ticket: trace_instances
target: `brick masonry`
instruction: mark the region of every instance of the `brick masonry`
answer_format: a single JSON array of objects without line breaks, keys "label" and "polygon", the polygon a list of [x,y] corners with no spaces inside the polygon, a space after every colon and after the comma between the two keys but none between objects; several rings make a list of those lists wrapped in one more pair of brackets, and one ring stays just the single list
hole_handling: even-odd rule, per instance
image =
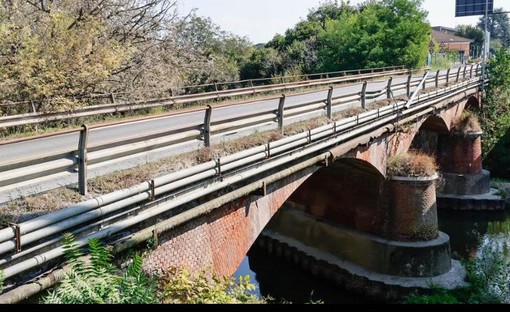
[{"label": "brick masonry", "polygon": [[163,272],[173,267],[187,268],[193,272],[209,268],[219,275],[230,275],[234,273],[260,233],[272,217],[288,198],[317,168],[313,167],[302,171],[269,186],[267,195],[262,197],[253,195],[245,197],[218,208],[207,214],[185,223],[162,234],[158,239],[159,245],[144,258],[144,270],[148,272]]},{"label": "brick masonry", "polygon": [[406,124],[404,129],[376,138],[367,145],[359,146],[335,161],[331,166],[317,171],[318,168],[310,168],[269,186],[267,196],[247,196],[161,234],[158,240],[158,246],[145,257],[144,270],[160,272],[173,267],[186,267],[192,271],[196,271],[206,268],[212,268],[215,273],[221,275],[231,275],[236,270],[248,251],[267,223],[287,199],[299,204],[301,208],[318,217],[338,222],[364,232],[378,235],[384,237],[390,235],[388,212],[389,199],[383,196],[387,187],[384,182],[386,157],[409,149],[419,129],[448,133],[451,120],[462,113],[467,100],[439,112],[436,116]]},{"label": "brick masonry", "polygon": [[460,174],[479,174],[483,171],[482,164],[482,152],[481,135],[470,135],[466,136],[456,135],[451,135],[444,138],[442,141],[441,167],[443,171]]}]

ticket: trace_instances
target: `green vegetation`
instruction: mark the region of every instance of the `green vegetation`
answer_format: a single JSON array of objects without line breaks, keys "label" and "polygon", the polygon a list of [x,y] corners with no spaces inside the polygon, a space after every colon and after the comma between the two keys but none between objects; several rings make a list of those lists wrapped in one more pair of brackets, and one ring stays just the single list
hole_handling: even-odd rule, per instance
[{"label": "green vegetation", "polygon": [[[197,16],[193,10],[186,18],[177,14],[177,0],[131,0],[119,2],[114,0],[78,0],[33,1],[15,0],[1,2],[0,7],[0,87],[0,103],[11,103],[11,106],[0,106],[0,115],[9,115],[34,110],[41,111],[70,110],[93,102],[87,95],[116,93],[126,100],[146,99],[186,93],[215,90],[213,83],[244,79],[267,78],[277,81],[284,75],[299,75],[327,71],[400,65],[415,67],[424,65],[430,29],[420,0],[369,0],[357,6],[352,6],[347,2],[330,0],[311,10],[305,19],[282,35],[277,34],[268,44],[255,46],[246,39],[224,32],[208,18]],[[202,85],[193,89],[185,86]],[[220,83],[219,88],[227,87]]]},{"label": "green vegetation", "polygon": [[70,234],[65,234],[63,244],[66,258],[70,265],[71,270],[59,284],[57,288],[51,291],[43,298],[42,303],[83,304],[129,303],[135,304],[150,303],[157,303],[157,284],[155,280],[147,275],[142,270],[142,260],[139,255],[135,255],[132,262],[122,275],[118,275],[118,271],[112,263],[113,257],[109,251],[97,239],[89,240],[90,261],[84,261],[82,251],[77,246],[74,237]]},{"label": "green vegetation", "polygon": [[251,293],[257,287],[250,282],[249,276],[240,277],[237,282],[235,278],[221,277],[203,271],[196,275],[192,275],[185,269],[180,270],[174,269],[170,270],[160,277],[147,275],[142,269],[142,259],[140,255],[135,254],[129,266],[122,272],[113,265],[113,257],[109,249],[95,239],[90,240],[88,244],[90,256],[90,261],[84,261],[83,252],[77,246],[74,236],[70,234],[65,234],[63,244],[66,258],[70,266],[70,271],[58,285],[41,299],[42,303],[77,304],[109,304],[113,303],[126,304],[183,303],[265,303],[264,299],[259,298]]},{"label": "green vegetation", "polygon": [[454,62],[459,60],[459,56],[457,52],[447,51],[443,54],[439,53],[439,46],[438,48],[436,44],[436,50],[432,55],[430,67],[432,71],[440,70],[452,67]]},{"label": "green vegetation", "polygon": [[[491,34],[491,47],[493,47],[495,43],[504,48],[510,47],[510,24],[509,19],[507,15],[502,8],[494,8],[494,14],[490,14],[488,17],[488,30]],[[484,19],[485,18],[481,17],[477,25],[478,29],[484,29],[485,25]]]},{"label": "green vegetation", "polygon": [[244,276],[240,276],[238,282],[232,277],[220,277],[212,275],[205,270],[193,275],[186,269],[178,270],[174,269],[166,273],[160,280],[163,303],[191,303],[195,304],[220,303],[264,303],[264,300],[250,293],[256,289],[256,286],[251,283],[249,275]]},{"label": "green vegetation", "polygon": [[0,270],[0,293],[2,292],[3,288],[4,284],[3,286],[4,280],[4,274],[2,270]]},{"label": "green vegetation", "polygon": [[326,21],[324,32],[319,33],[318,39],[322,46],[319,52],[319,68],[326,71],[334,70],[336,68],[368,68],[402,64],[410,68],[422,67],[426,60],[430,31],[430,26],[425,21],[427,13],[420,8],[421,1],[413,0],[384,0],[377,2],[367,2],[356,11],[352,10],[344,10],[338,19]]},{"label": "green vegetation", "polygon": [[500,50],[496,52],[495,57],[490,59],[488,64],[487,71],[490,81],[486,88],[486,94],[483,100],[483,109],[476,112],[478,115],[484,134],[484,138],[482,142],[483,157],[486,158],[510,127],[510,51],[506,50]]},{"label": "green vegetation", "polygon": [[[490,14],[488,18],[488,30],[491,34],[490,48],[491,54],[503,48],[505,49],[510,47],[510,22],[508,17],[501,8],[494,9],[494,14]],[[484,36],[485,22],[484,16],[481,16],[476,26],[466,25],[459,25],[456,27],[457,35],[466,38],[473,39],[471,46],[471,53],[475,58],[479,58],[482,56]]]},{"label": "green vegetation", "polygon": [[[475,258],[471,259],[466,262],[467,280],[470,286],[449,290],[437,288],[432,289],[431,294],[425,295],[412,295],[405,299],[402,303],[415,304],[458,303],[467,304],[506,304],[510,303],[510,264],[507,243],[498,243],[482,242]],[[500,239],[499,241],[505,241]]]}]

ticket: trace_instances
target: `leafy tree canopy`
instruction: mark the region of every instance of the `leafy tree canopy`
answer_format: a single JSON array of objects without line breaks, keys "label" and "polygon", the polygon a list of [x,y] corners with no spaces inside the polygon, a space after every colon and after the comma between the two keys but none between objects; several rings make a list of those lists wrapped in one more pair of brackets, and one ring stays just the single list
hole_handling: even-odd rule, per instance
[{"label": "leafy tree canopy", "polygon": [[331,70],[386,66],[393,65],[405,65],[412,68],[423,66],[426,58],[431,26],[425,20],[428,13],[421,8],[421,0],[383,0],[381,1],[368,1],[359,12],[353,11],[341,13],[340,18],[326,22],[326,28],[319,36],[320,45],[322,48],[319,52],[319,66],[322,70],[331,71]]},{"label": "leafy tree canopy", "polygon": [[[495,14],[488,15],[488,25],[487,23],[488,31],[490,32],[492,40],[499,40],[503,47],[507,48],[510,47],[510,24],[508,16],[503,10],[502,8],[493,9]],[[483,15],[479,20],[477,27],[482,30],[486,29],[485,28],[485,18]]]}]

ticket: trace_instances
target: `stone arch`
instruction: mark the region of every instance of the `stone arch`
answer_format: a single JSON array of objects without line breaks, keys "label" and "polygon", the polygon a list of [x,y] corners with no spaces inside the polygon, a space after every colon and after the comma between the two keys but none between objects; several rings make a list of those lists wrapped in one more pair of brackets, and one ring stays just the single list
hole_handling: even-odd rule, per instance
[{"label": "stone arch", "polygon": [[317,218],[340,224],[366,233],[379,234],[384,232],[386,210],[384,202],[384,182],[385,178],[377,168],[367,161],[350,157],[344,157],[336,160],[331,166],[323,168],[315,173],[306,181],[290,196],[289,201],[293,208],[300,210]]},{"label": "stone arch", "polygon": [[410,146],[410,149],[417,150],[424,152],[434,157],[439,164],[442,152],[441,149],[442,144],[440,143],[444,140],[444,136],[447,136],[450,130],[450,123],[444,119],[441,115],[434,115],[427,118],[421,125],[413,139]]},{"label": "stone arch", "polygon": [[476,111],[481,109],[482,108],[481,101],[480,101],[478,96],[472,96],[467,100],[465,108],[472,111]]}]

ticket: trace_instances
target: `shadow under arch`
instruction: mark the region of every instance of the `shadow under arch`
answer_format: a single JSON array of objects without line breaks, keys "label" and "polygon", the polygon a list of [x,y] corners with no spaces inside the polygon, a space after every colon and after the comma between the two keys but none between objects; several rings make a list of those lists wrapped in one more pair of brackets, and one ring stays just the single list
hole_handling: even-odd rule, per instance
[{"label": "shadow under arch", "polygon": [[466,103],[465,108],[466,109],[472,111],[476,111],[482,109],[482,104],[478,97],[474,96],[471,96]]},{"label": "shadow under arch", "polygon": [[307,213],[317,218],[340,224],[356,230],[377,235],[384,233],[385,221],[387,212],[384,195],[384,184],[385,178],[378,169],[368,162],[360,159],[346,157],[337,159],[331,166],[320,169],[305,181],[290,197],[287,203],[294,208]]},{"label": "shadow under arch", "polygon": [[441,164],[441,159],[445,157],[444,153],[445,153],[443,144],[450,133],[450,123],[444,119],[439,115],[432,115],[425,120],[421,125],[413,139],[410,146],[410,150],[420,151],[432,156],[435,160],[437,164]]}]

